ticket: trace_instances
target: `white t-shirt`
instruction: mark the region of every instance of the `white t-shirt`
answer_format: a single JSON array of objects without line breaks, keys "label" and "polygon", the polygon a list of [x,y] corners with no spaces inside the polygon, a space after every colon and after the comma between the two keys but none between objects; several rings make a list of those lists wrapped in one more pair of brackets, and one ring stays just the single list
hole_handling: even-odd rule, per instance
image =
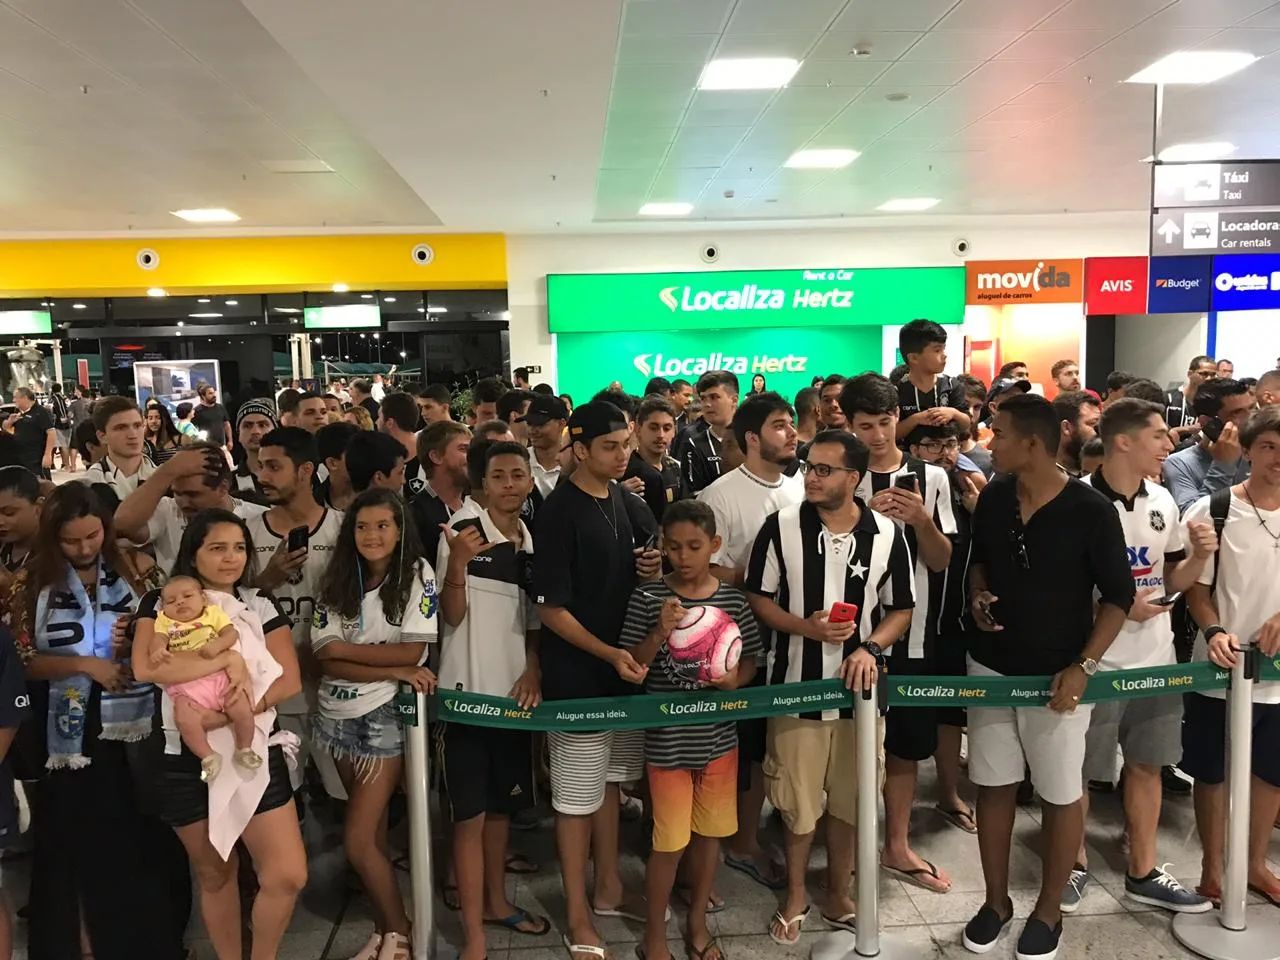
[{"label": "white t-shirt", "polygon": [[[315,608],[311,633],[312,650],[317,651],[336,640],[358,645],[418,642],[431,643],[437,639],[437,614],[439,603],[434,572],[426,560],[421,560],[417,567],[407,604],[399,623],[389,622],[384,612],[380,590],[365,592],[358,619],[348,620],[320,603]],[[322,715],[337,719],[352,719],[364,716],[394,699],[398,685],[393,679],[361,682],[341,680],[326,676],[320,683],[318,705]],[[425,652],[419,663],[426,660]]]},{"label": "white t-shirt", "polygon": [[[1155,589],[1149,600],[1168,594],[1164,578],[1164,564],[1185,558],[1187,544],[1173,496],[1161,485],[1144,480],[1131,508],[1107,487],[1104,476],[1099,484],[1097,474],[1081,478],[1112,501],[1118,513],[1124,533],[1129,563],[1139,595]],[[1141,623],[1126,619],[1119,634],[1099,663],[1103,670],[1132,669],[1169,665],[1176,662],[1171,613],[1166,612]]]},{"label": "white t-shirt", "polygon": [[[311,627],[321,580],[337,542],[343,519],[342,512],[327,508],[320,523],[309,532],[309,554],[302,566],[289,580],[272,588],[271,592],[292,623],[294,642],[300,653],[310,647]],[[247,523],[257,557],[257,570],[262,571],[270,561],[276,549],[282,546],[288,530],[273,530],[268,523],[269,511],[247,519]],[[308,713],[307,682],[304,677],[304,692],[279,705],[278,712],[289,717]]]},{"label": "white t-shirt", "polygon": [[697,494],[697,498],[711,507],[716,519],[717,532],[722,541],[721,549],[711,557],[711,562],[726,567],[745,569],[756,537],[766,518],[783,507],[800,503],[805,498],[803,481],[799,474],[792,476],[783,475],[776,483],[761,479],[742,466],[719,477]]},{"label": "white t-shirt", "polygon": [[[442,640],[439,678],[440,690],[462,690],[505,698],[526,669],[526,632],[541,627],[536,606],[526,591],[534,547],[528,528],[520,520],[521,542],[519,549],[496,528],[487,510],[476,508],[470,497],[449,523],[455,530],[461,522],[479,520],[486,541],[495,545],[472,560],[466,574],[467,613],[456,628],[441,620],[440,630]],[[450,554],[448,538],[441,536],[437,569],[447,572]]]},{"label": "white t-shirt", "polygon": [[124,475],[108,456],[90,466],[82,480],[88,484],[105,483],[110,486],[122,502],[159,469],[147,457],[143,456],[139,469],[131,476]]},{"label": "white t-shirt", "polygon": [[538,490],[544,498],[550,495],[557,485],[561,477],[562,465],[557,461],[556,465],[550,469],[544,468],[538,460],[536,454],[531,450],[530,463],[531,471]]},{"label": "white t-shirt", "polygon": [[[162,498],[147,525],[148,539],[154,548],[157,564],[163,572],[170,573],[173,569],[187,524],[187,520],[173,498],[167,496]],[[231,511],[246,521],[265,512],[269,508],[231,497]]]},{"label": "white t-shirt", "polygon": [[[1280,541],[1275,540],[1259,522],[1259,517],[1273,534],[1280,533],[1280,510],[1255,510],[1251,504],[1233,493],[1218,552],[1207,562],[1198,583],[1212,585],[1215,565],[1220,565],[1214,599],[1220,625],[1243,641],[1253,639],[1266,621],[1280,612]],[[1280,681],[1254,683],[1253,701],[1257,703],[1280,704]],[[1209,508],[1209,497],[1203,497],[1186,511],[1182,521],[1187,524],[1194,521],[1212,523]],[[1202,632],[1197,635],[1193,659],[1199,661],[1207,660],[1207,647]],[[1225,691],[1207,691],[1205,695],[1225,698]]]}]

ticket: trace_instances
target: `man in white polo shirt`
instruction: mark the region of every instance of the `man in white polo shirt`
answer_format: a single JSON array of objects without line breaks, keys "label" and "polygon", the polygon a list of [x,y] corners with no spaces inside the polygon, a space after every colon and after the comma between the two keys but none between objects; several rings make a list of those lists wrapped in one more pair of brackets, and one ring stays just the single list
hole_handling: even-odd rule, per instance
[{"label": "man in white polo shirt", "polygon": [[[1192,523],[1184,538],[1175,501],[1168,491],[1144,478],[1158,475],[1162,461],[1173,449],[1160,405],[1128,397],[1109,405],[1098,426],[1105,450],[1102,466],[1085,480],[1115,505],[1123,528],[1130,568],[1135,580],[1136,597],[1120,633],[1099,662],[1103,671],[1171,665],[1176,662],[1169,604],[1157,603],[1161,598],[1185,591],[1197,581],[1218,545],[1211,523]],[[1156,838],[1162,799],[1161,770],[1181,759],[1182,696],[1174,695],[1097,703],[1093,709],[1086,745],[1084,773],[1085,780],[1113,780],[1117,743],[1124,749],[1124,805],[1130,846],[1125,881],[1126,895],[1132,900],[1177,912],[1203,912],[1212,908],[1209,899],[1186,889],[1157,865]],[[1078,861],[1063,895],[1062,911],[1075,912],[1091,879],[1082,841]],[[1090,795],[1085,790],[1081,802],[1087,816]]]},{"label": "man in white polo shirt", "polygon": [[[1196,642],[1194,660],[1209,659],[1221,667],[1232,667],[1241,643],[1253,642],[1268,659],[1280,652],[1280,408],[1270,407],[1253,412],[1240,430],[1240,443],[1252,467],[1248,480],[1201,499],[1186,512],[1185,523],[1211,522],[1219,532],[1219,551],[1188,593],[1188,608],[1202,632]],[[1224,693],[1219,692],[1190,694],[1186,697],[1182,769],[1195,779],[1194,798],[1203,857],[1200,892],[1214,900],[1221,898],[1226,807],[1224,736],[1226,721]],[[1268,867],[1267,852],[1280,801],[1280,682],[1254,683],[1252,772],[1248,874],[1249,887],[1274,903],[1280,903],[1280,881]]]},{"label": "man in white polo shirt", "polygon": [[[745,463],[721,476],[700,492],[697,497],[712,508],[723,545],[712,557],[712,572],[724,581],[741,588],[754,541],[766,518],[780,508],[804,501],[803,478],[783,472],[796,458],[798,441],[792,406],[775,391],[749,397],[734,413],[730,431],[746,458]],[[765,755],[767,726],[763,719],[739,722],[739,778],[738,833],[729,840],[724,855],[726,865],[775,890],[786,883],[782,868],[760,849],[758,836],[765,786],[760,767]],[[765,683],[762,669],[753,684]]]}]

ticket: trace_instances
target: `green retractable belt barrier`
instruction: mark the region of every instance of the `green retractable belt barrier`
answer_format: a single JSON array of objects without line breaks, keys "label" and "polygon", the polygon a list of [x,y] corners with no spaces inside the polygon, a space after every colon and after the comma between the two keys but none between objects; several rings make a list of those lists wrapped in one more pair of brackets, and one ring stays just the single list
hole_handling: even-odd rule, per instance
[{"label": "green retractable belt barrier", "polygon": [[[852,705],[852,696],[837,679],[749,688],[728,692],[712,690],[548,702],[526,712],[510,699],[457,691],[439,690],[436,704],[440,720],[476,725],[542,731],[620,729],[636,729],[735,720],[838,709]],[[1048,701],[1051,677],[962,677],[884,675],[881,697],[888,707],[1009,707],[1041,705]],[[1210,663],[1200,662],[1149,668],[1100,672],[1090,680],[1082,701],[1101,702],[1226,689],[1230,673]],[[1280,680],[1280,659],[1262,659],[1260,680]],[[414,723],[412,691],[399,699],[406,723]]]}]

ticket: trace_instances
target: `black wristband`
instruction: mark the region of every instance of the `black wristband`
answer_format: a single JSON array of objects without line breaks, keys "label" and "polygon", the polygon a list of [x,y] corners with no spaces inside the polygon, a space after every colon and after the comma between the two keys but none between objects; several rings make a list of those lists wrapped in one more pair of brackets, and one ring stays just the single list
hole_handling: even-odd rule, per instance
[{"label": "black wristband", "polygon": [[1206,642],[1210,641],[1217,635],[1229,632],[1222,626],[1218,624],[1213,624],[1205,628],[1204,635]]},{"label": "black wristband", "polygon": [[870,654],[879,661],[883,659],[884,655],[883,650],[879,645],[872,641],[868,640],[861,643],[859,647]]}]

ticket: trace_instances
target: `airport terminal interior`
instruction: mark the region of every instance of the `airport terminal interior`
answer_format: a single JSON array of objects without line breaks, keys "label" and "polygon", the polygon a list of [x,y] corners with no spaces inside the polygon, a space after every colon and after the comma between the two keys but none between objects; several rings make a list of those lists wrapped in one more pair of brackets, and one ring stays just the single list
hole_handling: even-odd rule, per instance
[{"label": "airport terminal interior", "polygon": [[[1221,487],[1257,536],[1279,537],[1256,482],[1280,497],[1278,466],[1257,479],[1280,396],[1280,2],[1265,0],[0,0],[0,443],[0,647],[16,648],[27,668],[0,665],[0,689],[51,760],[21,767],[11,827],[6,774],[0,776],[0,885],[18,960],[307,960],[669,960],[745,960],[930,960],[979,954],[1024,960],[1280,959],[1280,806],[1277,714],[1280,578],[1246,588],[1267,598],[1255,630],[1202,619],[1195,604],[1228,594],[1208,574],[1232,540],[1207,501]],[[1079,801],[1055,802],[1036,765],[1084,762],[1056,740],[1009,733],[1026,757],[1004,879],[1014,919],[1004,928],[998,843],[979,852],[979,832],[1013,801],[972,721],[929,723],[921,759],[899,759],[891,705],[875,783],[858,775],[852,740],[837,733],[816,779],[813,852],[796,854],[800,775],[778,770],[784,723],[855,730],[849,710],[667,729],[721,730],[737,752],[685,770],[684,861],[676,875],[651,734],[646,777],[614,776],[623,723],[608,747],[547,721],[534,732],[443,717],[447,692],[499,702],[473,675],[526,652],[511,617],[542,633],[542,696],[580,697],[575,656],[606,667],[601,689],[701,698],[726,675],[663,687],[624,650],[627,631],[670,658],[667,597],[683,612],[672,529],[703,530],[689,509],[658,533],[664,509],[709,503],[724,535],[710,566],[764,643],[753,683],[838,683],[850,661],[921,674],[915,643],[955,642],[958,682],[978,665],[965,637],[1001,628],[973,575],[987,485],[1024,492],[1003,403],[1062,427],[1047,460],[1076,479],[1132,448],[1108,432],[1123,414],[1162,418],[1156,467],[1135,472],[1133,496],[1105,487],[1122,518],[1140,495],[1170,500],[1144,516],[1163,548],[1125,542],[1142,614],[1123,621],[1099,579],[1087,585],[1088,628],[1145,629],[1160,650],[1129,666],[1074,650],[1093,699],[1096,667],[1173,670],[1175,630],[1218,727],[1164,720],[1175,754],[1146,761],[1127,720],[1103,747],[1111,778],[1082,773],[1084,841],[1058,901],[1041,884]],[[88,774],[53,749],[106,730],[115,687],[32,665],[60,659],[44,619],[86,509],[65,492],[84,480],[111,491],[117,533],[166,576],[197,514],[180,491],[201,442],[231,485],[221,497],[263,563],[322,536],[360,578],[393,562],[368,559],[348,505],[414,518],[431,539],[392,616],[388,588],[367,586],[332,618],[342,650],[362,646],[371,608],[395,641],[432,637],[428,652],[378,673],[359,660],[325,699],[320,593],[288,603],[314,555],[288,568],[255,624],[266,650],[278,620],[299,646],[301,690],[322,694],[285,734],[305,747],[282,802],[300,818],[306,883],[282,893],[290,847],[247,828],[232,859],[192,863],[192,900],[172,905],[173,947],[123,947],[108,878],[119,851],[64,823],[137,822],[171,852],[163,886],[182,888],[191,821],[134,808],[84,819],[64,785]],[[820,490],[858,473],[815,458],[860,449],[856,529],[901,545],[916,610],[896,653],[869,639],[906,608],[895,572],[858,597],[843,632],[800,536]],[[584,563],[603,595],[618,592],[582,543],[619,538],[620,468],[579,521],[561,491],[596,469],[592,444],[620,427],[658,492],[627,486],[654,531],[622,512],[638,556],[605,637],[543,587]],[[1223,741],[1226,674],[1214,637],[1252,634],[1265,668],[1254,695],[1253,778]],[[332,452],[301,411],[324,400],[316,422],[400,439],[403,489],[367,507],[346,433]],[[496,416],[531,489],[499,531],[492,463],[447,450],[454,427],[474,445]],[[512,810],[506,850],[491,858],[475,822],[450,823],[465,794],[448,769],[504,783],[483,830]],[[302,435],[320,523],[294,528],[278,471],[302,470],[275,427]],[[109,428],[120,410],[145,416],[145,453],[121,474]],[[24,486],[2,477],[11,464],[44,478],[39,533],[16,533]],[[738,758],[727,828],[700,799],[715,765]],[[852,874],[850,794],[881,789]],[[644,894],[670,866],[667,933],[646,926]],[[574,764],[620,821],[565,801]],[[567,896],[564,863],[588,845],[602,874]],[[217,778],[263,774],[201,766],[192,801],[213,805]],[[690,921],[691,896],[716,835],[710,904]],[[756,501],[732,537],[714,488]],[[446,687],[448,644],[466,629],[472,663]],[[1020,508],[997,523],[1031,577]],[[434,685],[419,728],[398,713],[426,674]],[[85,650],[142,684],[116,639]],[[1208,741],[1222,774],[1199,773],[1178,745]],[[463,541],[455,511],[471,516],[470,564],[439,566]],[[49,705],[50,694],[92,698],[94,722]],[[178,744],[169,706],[141,742]],[[893,415],[884,455],[857,422]],[[342,710],[375,687],[383,723]],[[954,637],[944,627],[946,577],[960,577]],[[915,481],[873,472],[901,446]],[[253,823],[281,780],[272,746]],[[1204,858],[1204,831],[1229,849],[1225,876]],[[564,567],[499,543],[530,535]],[[468,769],[458,730],[490,735]],[[333,780],[352,766],[371,815]],[[853,549],[813,519],[817,551]],[[1189,494],[1169,479],[1178,457],[1195,467]],[[127,903],[141,939],[150,907],[141,893]],[[111,583],[74,583],[94,611]],[[645,418],[671,420],[670,434],[649,442]],[[1240,694],[1231,730],[1249,730],[1247,694]],[[745,809],[759,817],[759,836],[739,842]],[[17,720],[0,703],[0,744]],[[160,793],[134,768],[140,799]],[[507,791],[512,754],[525,766]]]}]

